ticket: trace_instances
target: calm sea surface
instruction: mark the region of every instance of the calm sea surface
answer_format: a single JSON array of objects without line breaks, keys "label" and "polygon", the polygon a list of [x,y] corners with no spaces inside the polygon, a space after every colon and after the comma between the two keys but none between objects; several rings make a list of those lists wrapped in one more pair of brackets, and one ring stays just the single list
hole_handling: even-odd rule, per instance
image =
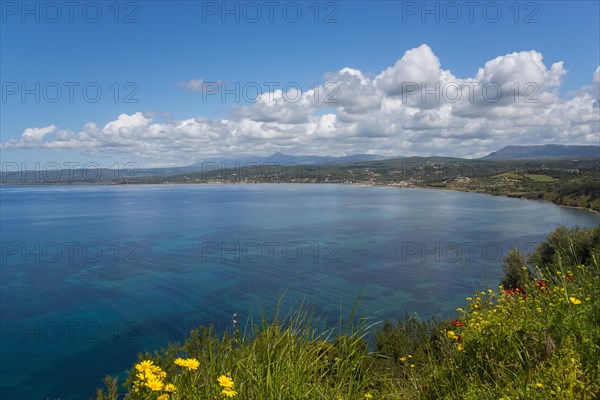
[{"label": "calm sea surface", "polygon": [[359,314],[377,319],[403,317],[404,313],[451,315],[475,289],[498,286],[503,258],[511,247],[529,251],[558,225],[594,226],[600,224],[600,216],[581,210],[563,208],[547,203],[459,192],[332,185],[178,185],[140,186],[6,187],[0,188],[2,251],[0,304],[1,318],[0,399],[82,399],[93,396],[104,374],[118,374],[133,364],[137,352],[156,349],[169,341],[180,340],[195,326],[212,323],[229,330],[234,312],[242,323],[252,310],[270,309],[280,297],[290,306],[305,300],[326,320],[337,321],[341,310],[348,313],[359,296],[362,304]]}]

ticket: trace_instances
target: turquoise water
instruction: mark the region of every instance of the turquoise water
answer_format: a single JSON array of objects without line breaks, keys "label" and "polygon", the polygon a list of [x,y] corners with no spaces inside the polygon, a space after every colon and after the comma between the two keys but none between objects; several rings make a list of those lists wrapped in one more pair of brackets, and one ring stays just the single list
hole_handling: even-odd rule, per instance
[{"label": "turquoise water", "polygon": [[402,317],[405,312],[449,316],[474,289],[495,287],[501,275],[502,256],[513,246],[528,251],[560,224],[590,226],[600,224],[600,216],[585,211],[558,207],[552,204],[476,194],[415,189],[396,189],[335,185],[214,185],[1,187],[2,256],[0,303],[2,349],[0,398],[4,399],[79,399],[91,397],[105,374],[116,374],[131,366],[137,352],[155,349],[170,340],[181,340],[192,327],[212,323],[229,330],[234,312],[242,322],[252,309],[269,308],[285,293],[286,304],[310,303],[324,319],[339,320],[340,308],[348,312],[360,294],[362,301],[361,313],[378,319]]}]

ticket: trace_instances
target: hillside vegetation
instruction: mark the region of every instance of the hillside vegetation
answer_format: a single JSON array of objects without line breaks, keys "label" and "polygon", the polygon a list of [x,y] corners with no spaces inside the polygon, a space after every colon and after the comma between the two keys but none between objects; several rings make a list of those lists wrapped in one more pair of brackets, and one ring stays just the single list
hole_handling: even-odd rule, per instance
[{"label": "hillside vegetation", "polygon": [[142,399],[308,399],[344,400],[377,399],[553,399],[567,400],[598,399],[600,390],[600,227],[586,229],[557,229],[528,257],[512,251],[505,260],[503,286],[473,293],[457,311],[454,319],[424,321],[408,316],[402,321],[385,321],[381,327],[361,319],[334,329],[325,329],[309,310],[303,308],[285,317],[277,316],[272,320],[249,321],[242,327],[235,326],[231,333],[219,334],[209,327],[195,329],[185,341],[152,354],[140,354],[123,385],[107,376],[105,389],[98,389],[97,400]]},{"label": "hillside vegetation", "polygon": [[380,186],[440,188],[549,201],[560,205],[586,208],[600,213],[600,159],[564,160],[524,160],[514,161],[492,160],[473,160],[438,157],[411,157],[392,160],[379,160],[341,164],[330,163],[324,164],[290,165],[282,164],[239,166],[235,168],[220,168],[178,175],[128,180],[127,183],[355,183]]}]

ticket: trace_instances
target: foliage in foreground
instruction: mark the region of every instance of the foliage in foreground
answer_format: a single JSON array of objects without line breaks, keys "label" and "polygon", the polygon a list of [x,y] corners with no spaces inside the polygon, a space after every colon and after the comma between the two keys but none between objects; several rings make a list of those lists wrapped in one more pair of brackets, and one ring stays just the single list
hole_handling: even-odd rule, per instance
[{"label": "foliage in foreground", "polygon": [[[458,308],[456,319],[423,321],[409,317],[395,323],[387,322],[374,335],[374,351],[369,351],[364,335],[373,327],[363,325],[339,335],[321,329],[309,312],[299,312],[287,318],[247,325],[243,332],[239,329],[232,335],[218,335],[210,328],[196,329],[182,345],[176,344],[155,354],[140,355],[124,385],[126,393],[119,395],[116,381],[106,378],[107,389],[98,390],[97,400],[138,399],[323,399],[332,400],[345,399],[595,399],[600,395],[600,259],[593,242],[591,247],[566,246],[571,253],[562,253],[571,236],[562,236],[562,232],[550,234],[548,240],[540,245],[532,260],[549,263],[531,266],[521,265],[524,279],[519,286],[477,292],[467,299],[464,309]],[[600,228],[572,231],[576,237],[593,237]],[[583,253],[586,264],[575,264],[569,261],[580,260]],[[511,263],[519,258],[513,255]]]}]

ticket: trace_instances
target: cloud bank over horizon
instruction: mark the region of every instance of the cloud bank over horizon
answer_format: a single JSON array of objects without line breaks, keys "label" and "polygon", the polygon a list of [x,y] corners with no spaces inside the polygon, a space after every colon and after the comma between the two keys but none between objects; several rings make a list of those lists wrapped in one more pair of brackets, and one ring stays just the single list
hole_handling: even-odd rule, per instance
[{"label": "cloud bank over horizon", "polygon": [[[45,127],[28,127],[19,137],[2,143],[2,150],[23,149],[54,151],[76,151],[90,156],[123,154],[149,166],[166,166],[187,165],[207,157],[221,156],[266,155],[276,152],[298,155],[348,155],[358,153],[380,154],[385,156],[440,155],[463,157],[479,157],[507,145],[558,144],[598,145],[600,128],[600,66],[593,73],[590,85],[565,96],[559,95],[562,77],[567,73],[562,61],[546,66],[542,54],[534,50],[517,52],[496,57],[479,67],[475,76],[462,78],[442,68],[442,63],[429,46],[425,44],[408,51],[393,65],[372,76],[358,69],[347,67],[328,74],[320,86],[302,90],[291,86],[285,93],[280,89],[259,93],[253,102],[232,105],[227,119],[196,116],[179,120],[158,118],[159,113],[138,112],[120,115],[107,123],[88,122],[77,131],[51,124]],[[182,89],[204,95],[209,87],[200,77],[176,84]]]}]

